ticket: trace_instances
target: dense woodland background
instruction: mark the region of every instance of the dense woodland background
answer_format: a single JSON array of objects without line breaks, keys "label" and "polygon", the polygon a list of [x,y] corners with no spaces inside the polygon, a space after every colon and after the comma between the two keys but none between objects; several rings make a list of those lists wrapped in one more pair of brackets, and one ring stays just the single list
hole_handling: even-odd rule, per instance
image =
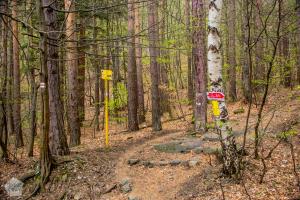
[{"label": "dense woodland background", "polygon": [[[47,183],[52,169],[57,165],[57,157],[69,155],[73,147],[80,145],[82,138],[87,136],[85,130],[91,130],[91,137],[98,138],[103,136],[104,120],[104,82],[101,78],[101,70],[110,68],[113,72],[113,80],[109,82],[109,104],[110,126],[119,132],[126,130],[130,132],[151,127],[154,135],[164,129],[164,122],[169,120],[184,119],[190,126],[190,132],[205,134],[212,125],[220,135],[220,140],[223,151],[223,173],[240,180],[244,156],[248,150],[265,165],[265,160],[281,142],[285,141],[294,146],[290,139],[299,133],[290,126],[281,132],[276,144],[265,158],[261,153],[262,144],[261,140],[270,122],[264,122],[265,106],[271,101],[279,104],[273,97],[282,90],[287,97],[300,89],[300,0],[219,0],[215,1],[203,0],[84,0],[0,0],[0,54],[0,153],[2,161],[14,162],[27,156],[32,157],[39,156],[39,179],[35,187],[36,192]],[[245,108],[234,111],[247,114],[241,129],[244,136],[241,150],[237,146],[234,137],[228,136],[232,131],[227,123],[228,113],[225,104],[221,103],[221,117],[211,117],[209,102],[206,98],[206,92],[214,90],[214,86],[224,93],[229,104],[241,103]],[[222,57],[221,75],[217,83],[211,78],[213,69],[208,63],[210,51]],[[247,135],[250,131],[248,124],[254,114],[254,144],[247,149]],[[209,17],[209,12],[220,13],[221,23],[214,26]],[[297,167],[297,159],[293,158],[295,176],[300,184]],[[227,132],[224,137],[224,126]]]}]

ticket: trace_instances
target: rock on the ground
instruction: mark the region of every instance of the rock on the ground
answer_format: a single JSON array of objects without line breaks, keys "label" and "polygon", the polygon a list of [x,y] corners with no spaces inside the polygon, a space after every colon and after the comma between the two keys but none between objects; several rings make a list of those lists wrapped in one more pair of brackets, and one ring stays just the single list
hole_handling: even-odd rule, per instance
[{"label": "rock on the ground", "polygon": [[244,131],[233,131],[233,134],[235,137],[239,137],[244,135]]},{"label": "rock on the ground", "polygon": [[193,153],[198,154],[204,153],[203,152],[203,147],[196,147],[198,148],[194,148],[192,151]]},{"label": "rock on the ground", "polygon": [[202,140],[194,138],[181,138],[183,139],[172,141],[167,143],[159,144],[154,145],[154,149],[158,151],[169,153],[185,153],[189,152],[195,148],[198,147],[202,146],[203,142]]},{"label": "rock on the ground", "polygon": [[10,179],[5,185],[5,187],[4,185],[6,191],[10,197],[15,197],[22,196],[22,191],[24,183],[18,179],[14,177]]},{"label": "rock on the ground", "polygon": [[182,161],[180,160],[173,160],[171,161],[170,162],[171,167],[172,166],[176,166],[180,164],[181,164]]},{"label": "rock on the ground", "polygon": [[141,198],[134,196],[130,195],[128,198],[128,200],[141,200]]},{"label": "rock on the ground", "polygon": [[122,180],[120,184],[121,191],[124,193],[128,193],[132,191],[132,186],[131,181],[127,178],[126,178]]},{"label": "rock on the ground", "polygon": [[144,167],[153,168],[155,164],[153,161],[142,161],[141,163]]},{"label": "rock on the ground", "polygon": [[203,143],[204,142],[199,139],[189,139],[191,140],[187,140],[183,142],[182,142],[181,146],[182,146],[188,150],[191,150],[198,147],[202,146]]},{"label": "rock on the ground", "polygon": [[199,158],[194,158],[190,160],[189,161],[188,163],[189,167],[194,167],[199,164],[200,160]]},{"label": "rock on the ground", "polygon": [[181,145],[182,141],[173,141],[168,143],[158,144],[154,145],[154,149],[158,151],[169,153],[182,153],[186,152],[186,148],[185,148],[182,146]]},{"label": "rock on the ground", "polygon": [[207,141],[214,142],[219,141],[219,135],[218,135],[214,133],[207,133],[203,135],[203,138],[202,136],[203,141]]},{"label": "rock on the ground", "polygon": [[132,166],[137,164],[141,161],[138,159],[128,159],[128,162],[127,160],[128,165]]},{"label": "rock on the ground", "polygon": [[159,161],[158,164],[160,166],[165,166],[169,164],[169,162],[167,161]]}]

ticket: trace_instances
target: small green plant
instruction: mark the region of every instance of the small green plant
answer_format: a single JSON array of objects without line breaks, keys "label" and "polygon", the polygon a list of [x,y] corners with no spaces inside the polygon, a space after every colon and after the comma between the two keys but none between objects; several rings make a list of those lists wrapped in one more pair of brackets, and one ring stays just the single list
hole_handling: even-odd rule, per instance
[{"label": "small green plant", "polygon": [[206,126],[207,129],[214,129],[215,127],[215,122],[210,122],[212,123],[207,123]]},{"label": "small green plant", "polygon": [[287,139],[288,137],[292,137],[298,134],[297,130],[293,129],[289,129],[291,130],[281,132],[278,136],[279,138],[283,139]]}]

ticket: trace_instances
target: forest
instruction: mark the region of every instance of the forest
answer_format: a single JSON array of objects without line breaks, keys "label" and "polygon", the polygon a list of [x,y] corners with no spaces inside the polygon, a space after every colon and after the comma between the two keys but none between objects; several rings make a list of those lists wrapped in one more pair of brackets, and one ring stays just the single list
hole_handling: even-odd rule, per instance
[{"label": "forest", "polygon": [[71,200],[166,200],[170,199],[189,200],[300,200],[300,0],[62,0],[0,0],[0,199]]}]

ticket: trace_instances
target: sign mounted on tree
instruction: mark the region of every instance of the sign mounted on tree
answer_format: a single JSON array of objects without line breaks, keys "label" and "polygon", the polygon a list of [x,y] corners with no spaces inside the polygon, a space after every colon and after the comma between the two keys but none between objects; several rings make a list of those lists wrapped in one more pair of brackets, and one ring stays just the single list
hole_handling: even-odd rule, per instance
[{"label": "sign mounted on tree", "polygon": [[225,97],[224,93],[220,92],[208,92],[207,95],[207,99],[209,100],[224,101],[225,101]]},{"label": "sign mounted on tree", "polygon": [[101,70],[101,78],[105,80],[112,80],[112,76],[113,74],[112,70]]}]

